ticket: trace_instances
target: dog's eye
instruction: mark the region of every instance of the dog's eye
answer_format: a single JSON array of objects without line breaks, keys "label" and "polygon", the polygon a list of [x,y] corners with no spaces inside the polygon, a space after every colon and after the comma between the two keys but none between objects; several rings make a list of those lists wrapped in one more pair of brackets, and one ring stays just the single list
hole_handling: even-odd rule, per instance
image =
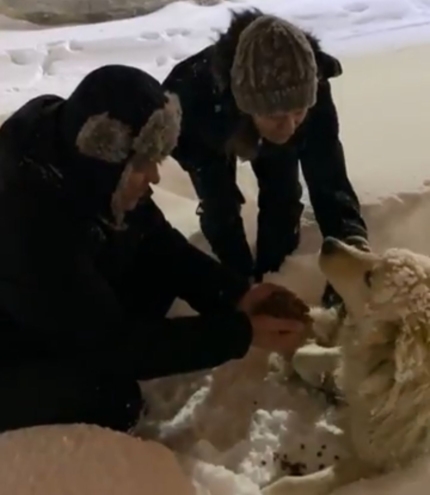
[{"label": "dog's eye", "polygon": [[364,275],[364,281],[366,285],[366,286],[370,288],[372,284],[372,272],[370,271],[366,271]]}]

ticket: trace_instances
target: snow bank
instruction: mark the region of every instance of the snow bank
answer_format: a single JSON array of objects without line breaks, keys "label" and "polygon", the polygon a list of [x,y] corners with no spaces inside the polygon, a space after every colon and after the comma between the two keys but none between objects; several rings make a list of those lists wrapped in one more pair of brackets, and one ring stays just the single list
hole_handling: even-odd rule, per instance
[{"label": "snow bank", "polygon": [[[151,412],[147,422],[141,425],[140,433],[147,438],[156,438],[188,458],[201,460],[183,464],[187,472],[209,490],[208,495],[259,495],[257,487],[283,474],[304,474],[316,471],[332,463],[345,455],[339,440],[340,431],[335,427],[335,412],[329,408],[321,396],[309,394],[290,381],[288,388],[271,365],[266,354],[254,350],[243,361],[230,363],[212,372],[198,373],[144,383],[142,388],[151,406]],[[337,491],[334,495],[376,495],[382,493],[401,495],[427,495],[430,481],[430,461],[425,458],[409,468],[377,479],[361,481]],[[235,478],[232,472],[239,473]]]},{"label": "snow bank", "polygon": [[191,482],[184,474],[173,453],[163,446],[154,442],[144,442],[126,435],[95,427],[74,425],[64,426],[41,427],[11,432],[0,436],[0,476],[2,493],[10,495],[97,495],[194,495],[194,489]]},{"label": "snow bank", "polygon": [[[0,80],[0,114],[6,114],[15,108],[23,101],[47,91],[67,96],[87,72],[105,63],[123,63],[141,67],[160,79],[164,78],[175,63],[207,46],[229,22],[231,9],[241,9],[250,5],[290,19],[321,37],[325,46],[335,53],[397,46],[430,39],[430,4],[421,0],[334,0],[323,5],[319,0],[291,0],[284,2],[277,0],[250,0],[246,1],[225,1],[210,7],[198,6],[186,1],[175,2],[147,16],[101,24],[42,29],[27,22],[14,21],[0,16],[0,72],[8,75]],[[15,5],[15,0],[0,0],[6,2]]]},{"label": "snow bank", "polygon": [[[0,13],[12,18],[25,20],[36,24],[53,26],[54,25],[102,22],[141,16],[156,11],[176,1],[176,0],[65,0],[40,0],[36,3],[31,0],[0,0]],[[193,0],[197,5],[214,5],[218,0]]]}]

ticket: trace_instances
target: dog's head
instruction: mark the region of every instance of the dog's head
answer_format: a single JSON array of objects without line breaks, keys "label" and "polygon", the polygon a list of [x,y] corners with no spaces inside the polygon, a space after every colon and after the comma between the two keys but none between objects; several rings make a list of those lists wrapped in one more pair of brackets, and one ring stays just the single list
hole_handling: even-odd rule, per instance
[{"label": "dog's head", "polygon": [[409,372],[425,362],[430,363],[430,257],[414,253],[406,249],[389,249],[383,253],[365,252],[330,237],[324,240],[319,259],[320,268],[330,283],[343,299],[349,315],[357,322],[365,318],[370,319],[374,324],[374,331],[391,329],[390,333],[394,344],[394,356],[397,372]]}]

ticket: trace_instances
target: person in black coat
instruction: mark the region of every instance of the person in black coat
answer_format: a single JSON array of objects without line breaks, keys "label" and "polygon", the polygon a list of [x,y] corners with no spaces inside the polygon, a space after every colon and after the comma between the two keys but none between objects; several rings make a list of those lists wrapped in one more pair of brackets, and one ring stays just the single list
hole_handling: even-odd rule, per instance
[{"label": "person in black coat", "polygon": [[[342,71],[339,61],[322,50],[317,40],[286,21],[274,16],[265,15],[256,9],[234,13],[230,26],[217,42],[175,66],[163,83],[165,89],[178,96],[183,110],[183,121],[180,138],[172,155],[189,174],[200,201],[198,212],[202,231],[219,259],[242,275],[261,280],[265,273],[278,271],[285,258],[297,249],[300,238],[300,220],[303,210],[301,201],[302,189],[299,180],[299,162],[307,186],[317,222],[324,237],[330,236],[362,245],[367,240],[367,230],[361,215],[359,202],[347,175],[343,148],[339,138],[339,124],[329,80],[340,75]],[[258,207],[258,229],[255,263],[246,239],[240,213],[244,199],[236,183],[236,158],[250,161],[259,185]],[[323,299],[328,303],[333,293],[329,289]]]},{"label": "person in black coat", "polygon": [[[251,288],[247,280],[235,274],[191,245],[165,218],[151,198],[150,184],[159,182],[158,164],[167,157],[177,141],[181,115],[177,99],[164,92],[156,80],[140,70],[122,66],[106,66],[89,74],[67,100],[53,95],[40,96],[27,103],[6,121],[0,129],[0,307],[1,333],[0,388],[1,399],[0,431],[42,424],[82,422],[126,430],[136,423],[143,404],[137,381],[214,367],[231,359],[242,358],[252,344],[268,350],[293,351],[300,343],[303,325],[298,322],[264,316],[253,316],[253,308],[269,297],[276,287],[262,284]],[[184,299],[197,311],[198,316],[170,319],[165,316],[176,296]]]}]

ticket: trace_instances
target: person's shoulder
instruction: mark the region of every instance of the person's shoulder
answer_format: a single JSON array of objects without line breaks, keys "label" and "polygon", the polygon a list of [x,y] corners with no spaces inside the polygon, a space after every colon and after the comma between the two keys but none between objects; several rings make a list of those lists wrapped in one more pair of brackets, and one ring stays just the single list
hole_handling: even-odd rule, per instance
[{"label": "person's shoulder", "polygon": [[36,97],[30,100],[23,105],[9,116],[5,121],[0,129],[2,130],[6,124],[25,118],[42,111],[54,104],[64,101],[64,99],[56,95],[47,94]]},{"label": "person's shoulder", "polygon": [[20,141],[26,135],[31,132],[43,114],[53,106],[64,101],[61,97],[54,95],[42,95],[30,100],[8,117],[0,127],[0,146],[3,146],[7,143],[11,144],[15,140]]},{"label": "person's shoulder", "polygon": [[[176,95],[179,99],[182,109],[182,119],[180,147],[184,136],[193,137],[195,140],[196,132],[200,135],[210,133],[212,136],[215,122],[223,118],[218,112],[222,102],[214,77],[212,62],[213,45],[212,45],[175,66],[163,84],[165,91]],[[210,129],[208,132],[208,125]]]},{"label": "person's shoulder", "polygon": [[165,90],[174,93],[181,94],[185,93],[196,94],[196,88],[200,93],[205,89],[210,89],[212,76],[211,63],[211,58],[212,46],[210,46],[183,60],[174,66],[162,84]]},{"label": "person's shoulder", "polygon": [[322,79],[326,80],[338,77],[342,75],[343,71],[341,63],[337,58],[325,52],[320,52],[319,56],[318,65],[319,70]]},{"label": "person's shoulder", "polygon": [[324,81],[333,78],[339,77],[343,73],[343,69],[341,63],[338,58],[335,57],[323,50],[319,41],[316,37],[306,32],[306,36],[311,46],[314,53],[317,65],[319,79]]},{"label": "person's shoulder", "polygon": [[[58,96],[52,95],[43,95],[29,101],[10,116],[3,124],[0,128],[0,186],[4,188],[5,184],[17,177],[19,165],[28,152],[29,148],[39,139],[39,134],[44,125],[43,120],[44,115],[50,112],[56,105],[64,100]],[[51,141],[48,139],[47,147]]]}]

